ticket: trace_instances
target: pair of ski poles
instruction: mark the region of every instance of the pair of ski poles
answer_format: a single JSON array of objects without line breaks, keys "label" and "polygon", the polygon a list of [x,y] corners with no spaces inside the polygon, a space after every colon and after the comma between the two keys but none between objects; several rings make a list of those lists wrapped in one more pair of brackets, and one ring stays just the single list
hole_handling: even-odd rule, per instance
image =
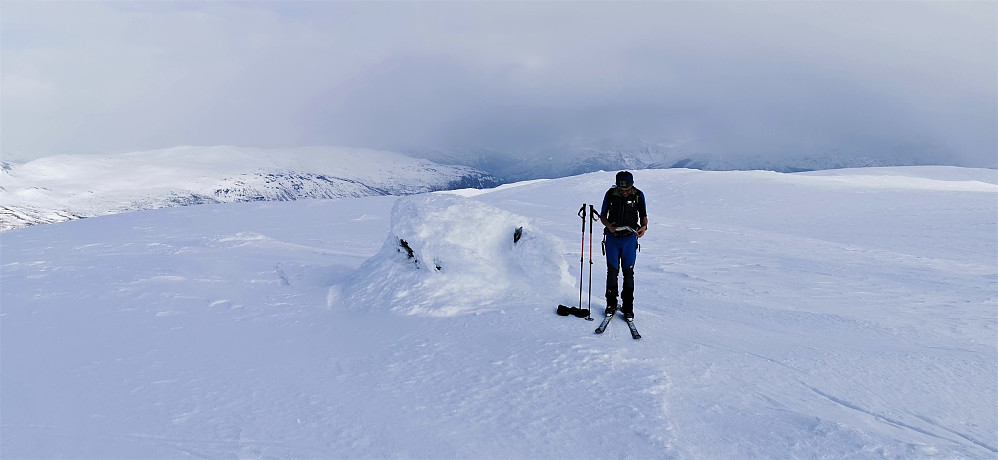
[{"label": "pair of ski poles", "polygon": [[589,253],[589,263],[590,267],[589,274],[589,296],[586,320],[591,321],[595,320],[591,315],[592,279],[593,252],[592,248],[593,228],[593,221],[599,220],[599,215],[596,211],[593,205],[588,205],[584,202],[578,213],[582,220],[582,245],[580,259],[580,289],[579,308],[581,311],[582,299],[582,278],[584,269],[585,251],[585,243],[586,223],[588,220],[589,226],[589,238],[590,242]]}]

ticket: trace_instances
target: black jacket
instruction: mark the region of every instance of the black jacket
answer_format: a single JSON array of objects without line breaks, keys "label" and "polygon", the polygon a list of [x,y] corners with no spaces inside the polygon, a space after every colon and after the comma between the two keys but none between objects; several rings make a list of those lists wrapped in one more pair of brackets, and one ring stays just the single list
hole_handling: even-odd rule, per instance
[{"label": "black jacket", "polygon": [[[627,226],[638,230],[642,218],[647,218],[647,214],[644,194],[638,189],[632,186],[631,193],[626,197],[622,196],[616,187],[612,187],[605,194],[601,210],[601,215],[617,226]],[[612,233],[605,229],[606,233],[614,234],[614,236],[627,236],[632,232],[626,231]]]}]

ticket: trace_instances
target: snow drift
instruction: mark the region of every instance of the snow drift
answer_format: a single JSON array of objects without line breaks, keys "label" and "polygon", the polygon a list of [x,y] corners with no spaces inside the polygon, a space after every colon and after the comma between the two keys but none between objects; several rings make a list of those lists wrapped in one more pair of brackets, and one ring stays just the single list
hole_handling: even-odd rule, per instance
[{"label": "snow drift", "polygon": [[330,299],[331,306],[340,298],[339,289],[346,297],[342,300],[349,306],[380,306],[401,313],[434,316],[447,316],[498,308],[513,299],[528,301],[533,305],[562,303],[573,295],[575,279],[569,272],[561,241],[533,227],[528,219],[471,199],[449,194],[433,194],[398,199],[392,211],[390,232],[379,252],[363,264],[345,285],[334,287]]}]

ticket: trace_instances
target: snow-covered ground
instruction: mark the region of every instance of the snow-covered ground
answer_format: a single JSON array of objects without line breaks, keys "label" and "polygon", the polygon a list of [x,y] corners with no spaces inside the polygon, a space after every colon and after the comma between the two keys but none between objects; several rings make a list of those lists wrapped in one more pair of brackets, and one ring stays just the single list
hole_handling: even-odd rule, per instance
[{"label": "snow-covered ground", "polygon": [[[562,458],[995,458],[998,453],[998,175],[994,170],[924,167],[849,170],[796,174],[766,172],[636,171],[636,184],[649,198],[650,225],[636,267],[636,322],[644,338],[632,341],[622,320],[614,320],[604,335],[593,335],[594,322],[555,315],[556,304],[577,305],[581,232],[577,211],[583,202],[599,204],[612,172],[510,185],[498,189],[399,197],[221,204],[145,211],[7,231],[1,234],[0,351],[0,458],[202,457],[207,458],[499,457]],[[597,239],[592,291],[594,309],[602,310],[603,272]],[[514,228],[523,226],[523,238],[513,243]]]}]

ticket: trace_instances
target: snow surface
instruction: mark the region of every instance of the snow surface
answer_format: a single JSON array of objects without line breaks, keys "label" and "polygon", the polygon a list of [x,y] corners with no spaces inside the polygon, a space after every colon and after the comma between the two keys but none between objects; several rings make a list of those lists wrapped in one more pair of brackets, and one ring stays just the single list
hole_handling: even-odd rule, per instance
[{"label": "snow surface", "polygon": [[[929,167],[786,174],[768,172],[636,171],[636,184],[649,198],[650,223],[636,267],[636,322],[644,338],[632,341],[622,320],[614,320],[604,335],[593,335],[594,322],[554,314],[557,303],[577,305],[581,240],[576,212],[583,201],[598,204],[614,173],[597,173],[480,191],[397,197],[221,204],[144,211],[8,231],[0,234],[0,458],[279,458],[466,457],[593,458],[995,458],[998,453],[998,188],[992,170]],[[596,240],[592,307],[602,309],[603,271]],[[419,264],[397,249],[405,238]],[[524,238],[513,244],[512,230],[523,225]]]}]

